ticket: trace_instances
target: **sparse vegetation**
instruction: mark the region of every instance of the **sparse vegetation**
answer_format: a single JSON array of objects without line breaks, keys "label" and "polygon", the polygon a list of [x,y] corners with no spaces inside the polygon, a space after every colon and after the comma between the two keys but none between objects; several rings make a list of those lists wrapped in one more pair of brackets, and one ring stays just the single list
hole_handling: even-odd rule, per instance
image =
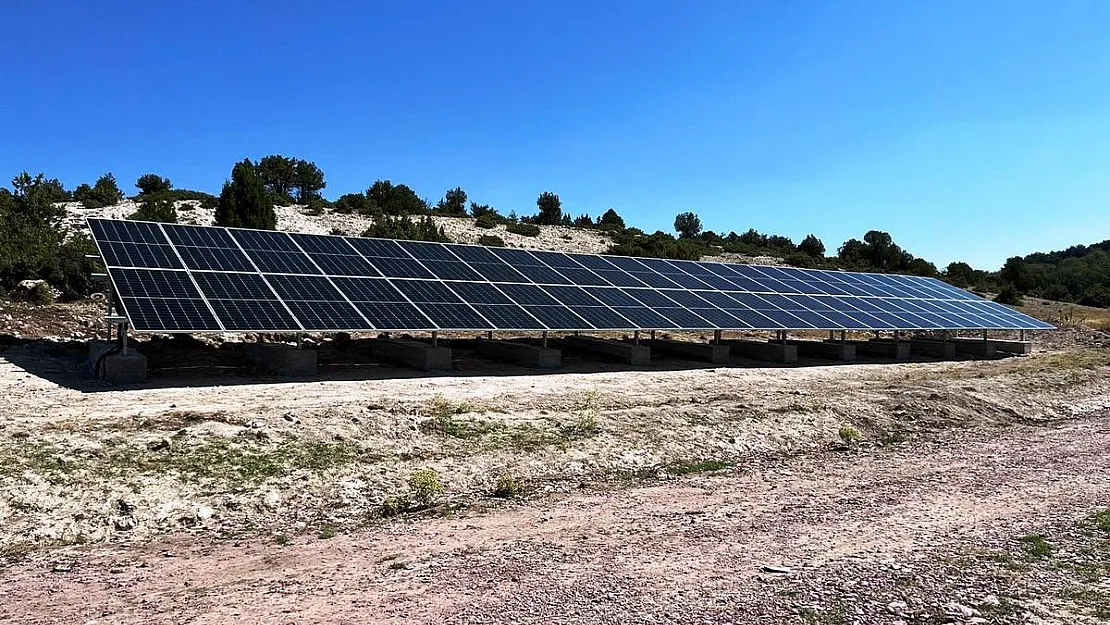
[{"label": "sparse vegetation", "polygon": [[525,490],[523,480],[515,474],[507,471],[502,471],[498,476],[491,493],[494,497],[507,499],[521,496]]},{"label": "sparse vegetation", "polygon": [[326,525],[321,527],[317,534],[318,538],[324,540],[330,539],[335,537],[338,533],[335,527],[330,525]]},{"label": "sparse vegetation", "polygon": [[505,247],[506,245],[505,241],[500,237],[495,235],[483,235],[477,240],[478,245],[498,247]]},{"label": "sparse vegetation", "polygon": [[479,228],[486,229],[490,229],[494,228],[498,225],[498,221],[492,213],[483,213],[475,219],[474,225]]},{"label": "sparse vegetation", "polygon": [[1053,551],[1052,546],[1039,534],[1030,534],[1017,539],[1024,554],[1030,559],[1039,560],[1047,558],[1051,556]]},{"label": "sparse vegetation", "polygon": [[734,463],[721,460],[702,460],[690,462],[678,462],[667,465],[666,471],[673,475],[685,475],[720,471],[732,468]]},{"label": "sparse vegetation", "polygon": [[843,423],[838,430],[838,436],[845,445],[852,446],[858,443],[861,438],[861,434],[855,426],[849,423]]},{"label": "sparse vegetation", "polygon": [[506,232],[528,237],[537,237],[540,235],[541,231],[539,227],[533,224],[525,223],[511,223],[506,226]]},{"label": "sparse vegetation", "polygon": [[415,472],[410,476],[409,483],[409,487],[413,493],[414,497],[422,504],[426,506],[433,502],[437,497],[443,493],[444,489],[437,471],[430,469],[423,469]]}]

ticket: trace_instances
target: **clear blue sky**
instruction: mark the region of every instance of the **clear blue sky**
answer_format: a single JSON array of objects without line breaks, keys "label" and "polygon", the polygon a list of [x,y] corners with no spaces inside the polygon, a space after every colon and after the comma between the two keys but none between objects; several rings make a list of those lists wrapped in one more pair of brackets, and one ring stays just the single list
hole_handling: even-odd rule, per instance
[{"label": "clear blue sky", "polygon": [[815,232],[830,250],[869,229],[885,229],[905,248],[940,265],[964,259],[981,268],[997,268],[1006,256],[1110,238],[1110,4],[1107,0],[923,2],[765,0],[490,2],[103,2],[39,0],[6,5],[0,51],[1,174],[7,179],[24,169],[60,178],[70,188],[112,170],[129,193],[135,177],[149,170],[170,177],[176,186],[217,192],[235,160],[278,153],[316,161],[327,174],[327,197],[363,190],[379,177],[406,183],[433,202],[454,185],[505,213],[532,214],[539,191],[554,190],[573,214],[616,208],[633,226],[670,230],[675,213],[693,209],[713,231],[757,229],[796,238]]}]

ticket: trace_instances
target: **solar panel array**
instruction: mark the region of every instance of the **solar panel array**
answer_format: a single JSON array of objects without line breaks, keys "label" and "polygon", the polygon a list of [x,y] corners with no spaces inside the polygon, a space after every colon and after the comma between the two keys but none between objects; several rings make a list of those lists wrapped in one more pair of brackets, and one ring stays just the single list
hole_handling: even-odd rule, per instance
[{"label": "solar panel array", "polygon": [[584,254],[114,220],[90,219],[88,223],[124,312],[135,332],[279,332],[484,330],[551,331],[632,330],[902,330],[1046,329],[1052,326],[932,278],[921,277]]}]

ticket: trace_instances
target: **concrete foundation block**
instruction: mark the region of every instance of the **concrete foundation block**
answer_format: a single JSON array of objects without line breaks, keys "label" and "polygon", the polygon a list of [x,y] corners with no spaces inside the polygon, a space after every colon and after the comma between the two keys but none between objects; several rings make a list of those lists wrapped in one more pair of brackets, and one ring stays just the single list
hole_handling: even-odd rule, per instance
[{"label": "concrete foundation block", "polygon": [[996,354],[996,346],[994,342],[971,339],[972,340],[955,340],[951,341],[957,353],[962,354],[986,358],[993,358]]},{"label": "concrete foundation block", "polygon": [[649,366],[651,362],[651,351],[650,347],[617,340],[602,339],[591,337],[572,336],[563,338],[563,344],[572,349],[593,355],[597,355],[613,361],[634,366]]},{"label": "concrete foundation block", "polygon": [[752,340],[736,340],[727,342],[731,355],[753,359],[785,364],[797,364],[799,351],[797,346],[789,343],[756,341]]},{"label": "concrete foundation block", "polygon": [[100,363],[100,378],[114,384],[130,384],[146,381],[147,358],[139,352],[129,348],[126,354],[121,353],[107,354],[118,345],[114,342],[102,341],[92,341],[90,345],[88,365],[90,373],[95,375],[98,359]]},{"label": "concrete foundation block", "polygon": [[897,360],[909,360],[911,353],[910,341],[871,340],[869,341],[860,341],[854,342],[857,354],[872,356],[877,356]]},{"label": "concrete foundation block", "polygon": [[857,352],[855,344],[847,341],[843,342],[838,340],[826,341],[789,340],[788,344],[796,347],[798,355],[810,358],[826,359],[842,361],[855,361]]},{"label": "concrete foundation block", "polygon": [[[1024,355],[1032,353],[1032,341],[997,340],[991,339],[986,342],[994,345],[994,351],[1003,353]],[[980,339],[966,338],[955,338],[950,341],[959,345],[981,344],[985,342]]]},{"label": "concrete foundation block", "polygon": [[296,346],[281,344],[251,343],[244,346],[244,351],[254,364],[256,369],[261,372],[286,377],[308,377],[317,375],[317,352],[313,349],[298,349]]},{"label": "concrete foundation block", "polygon": [[721,344],[700,343],[662,339],[641,340],[641,345],[645,345],[655,352],[676,356],[692,360],[703,361],[718,364],[728,363],[731,359],[730,349],[729,345]]},{"label": "concrete foundation block", "polygon": [[910,343],[912,354],[918,354],[947,360],[954,359],[957,353],[956,345],[950,341],[946,341],[925,339],[911,339]]},{"label": "concrete foundation block", "polygon": [[393,362],[399,363],[423,371],[448,371],[453,368],[452,359],[453,352],[450,348],[434,346],[424,342],[410,339],[374,339],[372,343],[372,351],[376,357]]},{"label": "concrete foundation block", "polygon": [[541,347],[524,343],[497,340],[479,339],[469,345],[477,352],[488,357],[506,361],[525,366],[546,369],[558,368],[562,366],[561,350]]}]

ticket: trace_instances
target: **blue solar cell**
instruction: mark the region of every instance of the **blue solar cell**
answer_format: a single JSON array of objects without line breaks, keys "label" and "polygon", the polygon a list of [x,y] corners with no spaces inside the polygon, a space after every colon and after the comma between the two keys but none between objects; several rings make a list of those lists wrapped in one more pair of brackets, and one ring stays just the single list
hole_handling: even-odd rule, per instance
[{"label": "blue solar cell", "polygon": [[600,329],[616,330],[623,329],[637,329],[638,325],[614,311],[606,307],[590,306],[584,306],[573,309],[576,314],[584,319],[595,328]]},{"label": "blue solar cell", "polygon": [[406,295],[408,299],[415,303],[460,303],[464,301],[442,282],[430,280],[393,280],[392,285]]},{"label": "blue solar cell", "polygon": [[728,309],[729,314],[746,324],[753,329],[761,329],[765,330],[772,329],[781,329],[789,327],[769,316],[753,310],[739,309]]},{"label": "blue solar cell", "polygon": [[566,255],[558,252],[545,251],[539,250],[530,250],[529,253],[544,264],[557,269],[566,268],[582,268],[579,264]]},{"label": "blue solar cell", "polygon": [[559,305],[558,301],[538,286],[532,285],[510,284],[504,284],[497,287],[516,303],[528,307],[538,305]]},{"label": "blue solar cell", "polygon": [[690,308],[691,312],[704,319],[710,323],[712,327],[737,329],[750,327],[746,323],[727,312],[723,310],[714,308]]},{"label": "blue solar cell", "polygon": [[426,303],[418,306],[440,329],[449,330],[483,330],[496,328],[482,317],[470,305],[459,303],[455,304],[449,303]]},{"label": "blue solar cell", "polygon": [[318,331],[361,331],[374,329],[352,304],[344,301],[315,301],[285,300],[286,304],[305,330]]},{"label": "blue solar cell", "polygon": [[573,284],[583,286],[610,286],[610,283],[596,273],[584,268],[579,268],[559,267],[558,271]]},{"label": "blue solar cell", "polygon": [[353,303],[376,330],[395,330],[399,331],[432,330],[438,329],[416,306],[403,302],[392,302],[358,301]]},{"label": "blue solar cell", "polygon": [[614,288],[591,288],[586,290],[595,298],[607,305],[612,306],[631,306],[638,307],[642,304],[626,292],[620,289]]},{"label": "blue solar cell", "polygon": [[597,306],[602,303],[592,296],[585,290],[576,286],[547,286],[543,289],[561,304],[574,308],[581,306]]},{"label": "blue solar cell", "polygon": [[526,251],[513,249],[499,248],[490,248],[490,251],[503,261],[513,266],[518,268],[523,265],[532,265],[547,266]]},{"label": "blue solar cell", "polygon": [[326,277],[320,276],[294,275],[266,275],[266,280],[273,288],[281,299],[287,301],[343,301],[344,297],[332,283]]},{"label": "blue solar cell", "polygon": [[641,303],[653,308],[674,307],[678,304],[665,296],[662,292],[652,289],[624,289],[625,293],[631,296]]},{"label": "blue solar cell", "polygon": [[284,232],[240,229],[229,229],[230,236],[237,241],[244,250],[253,251],[296,252],[301,252],[289,234]]},{"label": "blue solar cell", "polygon": [[472,304],[513,304],[512,300],[494,285],[481,282],[454,282],[448,286],[463,300]]},{"label": "blue solar cell", "polygon": [[460,261],[450,261],[424,260],[423,262],[426,268],[438,278],[445,280],[464,280],[468,281],[483,280],[482,276],[467,265],[467,264]]},{"label": "blue solar cell", "polygon": [[354,276],[377,277],[382,275],[361,256],[334,254],[310,253],[310,258],[326,274],[336,276]]},{"label": "blue solar cell", "polygon": [[360,278],[338,277],[333,279],[334,283],[347,298],[355,302],[378,302],[385,303],[406,301],[404,295],[390,284],[388,280],[380,278]]},{"label": "blue solar cell", "polygon": [[262,273],[315,274],[322,273],[303,252],[270,251],[260,250],[247,250],[248,255]]},{"label": "blue solar cell", "polygon": [[579,264],[585,267],[593,270],[608,271],[618,270],[618,267],[612,263],[605,257],[597,255],[579,254],[567,254],[567,256]]},{"label": "blue solar cell", "polygon": [[697,276],[699,280],[705,283],[711,288],[724,291],[734,291],[738,289],[738,286],[730,280],[714,274],[703,274]]},{"label": "blue solar cell", "polygon": [[[404,241],[399,241],[398,244],[413,257],[421,260],[443,262],[458,262],[459,260],[451,251],[442,244],[430,242]],[[430,268],[434,263],[429,262],[424,264]]]},{"label": "blue solar cell", "polygon": [[497,328],[502,329],[531,330],[543,330],[547,327],[519,306],[512,304],[486,304],[474,303],[473,307],[487,320]]},{"label": "blue solar cell", "polygon": [[168,244],[160,245],[140,243],[111,242],[100,242],[100,248],[105,265],[111,267],[127,267],[161,269],[178,269],[183,268],[172,247]]},{"label": "blue solar cell", "polygon": [[311,256],[318,254],[355,255],[359,254],[343,237],[307,234],[291,233],[293,240],[300,248]]},{"label": "blue solar cell", "polygon": [[129,243],[166,244],[167,240],[159,224],[144,222],[95,219],[88,219],[88,223],[93,236],[97,242],[111,241]]},{"label": "blue solar cell", "polygon": [[620,270],[614,270],[610,271],[604,270],[595,270],[596,274],[609,283],[615,286],[624,287],[641,287],[648,286],[631,274]]},{"label": "blue solar cell", "polygon": [[677,307],[673,307],[667,308],[661,307],[656,309],[660,314],[672,321],[674,327],[678,329],[692,329],[697,330],[714,329],[714,325],[691,310]]},{"label": "blue solar cell", "polygon": [[392,278],[416,278],[433,279],[436,277],[431,273],[419,262],[410,258],[372,257],[366,257],[369,262],[384,276]]},{"label": "blue solar cell", "polygon": [[712,287],[695,276],[688,274],[671,273],[666,275],[666,277],[679,285],[688,289],[711,289]]},{"label": "blue solar cell", "polygon": [[180,297],[194,299],[202,299],[201,295],[187,273],[183,271],[153,270],[139,269],[125,269],[121,268],[110,271],[117,294],[125,297],[146,298],[171,298]]},{"label": "blue solar cell", "polygon": [[256,300],[278,300],[274,292],[260,275],[248,273],[223,273],[195,272],[193,278],[206,298],[211,299]]},{"label": "blue solar cell", "polygon": [[526,265],[517,265],[516,269],[537,284],[562,284],[567,285],[572,284],[571,281],[564,277],[555,270],[549,267],[537,265]]},{"label": "blue solar cell", "polygon": [[607,255],[605,259],[617,267],[627,272],[637,273],[644,272],[650,272],[649,268],[635,258],[625,256]]},{"label": "blue solar cell", "polygon": [[673,327],[673,323],[668,319],[651,309],[643,306],[618,306],[613,309],[628,320],[634,325],[631,329],[667,329]]},{"label": "blue solar cell", "polygon": [[499,261],[495,263],[470,263],[470,267],[484,279],[493,282],[531,283],[529,279],[512,267]]},{"label": "blue solar cell", "polygon": [[491,252],[488,248],[469,245],[465,245],[445,244],[445,247],[460,259],[469,263],[491,263],[504,264],[502,260]]},{"label": "blue solar cell", "polygon": [[711,307],[707,300],[699,296],[699,294],[692,291],[680,290],[675,290],[660,290],[659,292],[665,296],[669,300],[676,302],[683,307],[692,308],[704,308]]},{"label": "blue solar cell", "polygon": [[208,248],[178,245],[175,249],[181,257],[187,268],[194,270],[239,271],[255,271],[255,267],[243,252],[237,248],[212,247]]},{"label": "blue solar cell", "polygon": [[274,300],[259,300],[209,299],[210,304],[226,330],[233,331],[296,331],[301,328],[281,302]]},{"label": "blue solar cell", "polygon": [[588,323],[565,306],[557,305],[539,305],[527,307],[528,312],[534,316],[550,330],[564,330],[587,329],[593,328]]},{"label": "blue solar cell", "polygon": [[147,298],[121,297],[122,306],[134,330],[142,332],[214,331],[220,331],[220,326],[203,300],[187,298]]},{"label": "blue solar cell", "polygon": [[220,228],[174,224],[163,224],[162,227],[173,246],[185,246],[203,248],[217,248],[238,249],[238,246],[226,229]]},{"label": "blue solar cell", "polygon": [[[630,275],[642,283],[655,288],[681,288],[678,283],[664,275],[659,273],[641,272],[630,272]],[[704,286],[700,288],[708,288]]]},{"label": "blue solar cell", "polygon": [[411,259],[411,256],[400,247],[397,242],[392,240],[366,238],[348,237],[343,238],[360,253],[364,256],[376,258],[388,258]]}]

